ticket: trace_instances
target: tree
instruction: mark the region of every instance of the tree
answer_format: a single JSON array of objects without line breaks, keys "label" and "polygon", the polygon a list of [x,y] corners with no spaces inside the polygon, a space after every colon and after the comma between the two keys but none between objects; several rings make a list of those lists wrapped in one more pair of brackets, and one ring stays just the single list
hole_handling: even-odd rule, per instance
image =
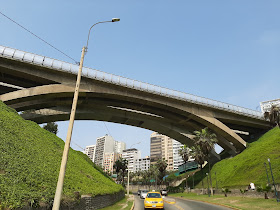
[{"label": "tree", "polygon": [[269,119],[271,125],[274,126],[279,126],[280,124],[280,108],[275,105],[272,105],[269,112],[265,112],[264,115],[264,117],[266,120]]},{"label": "tree", "polygon": [[156,167],[158,172],[157,176],[158,174],[158,178],[160,185],[163,181],[163,179],[166,174],[166,169],[168,164],[167,164],[166,160],[160,159],[159,159],[156,164]]},{"label": "tree", "polygon": [[194,131],[195,137],[194,139],[196,140],[195,144],[197,145],[205,156],[203,157],[207,158],[209,169],[209,176],[211,187],[211,193],[213,196],[212,179],[211,181],[210,166],[210,153],[213,149],[216,142],[217,144],[217,139],[216,134],[212,133],[207,127],[199,131]]},{"label": "tree", "polygon": [[204,190],[203,174],[202,167],[205,161],[206,157],[204,153],[202,151],[200,147],[200,146],[195,144],[195,145],[190,148],[190,154],[200,166],[201,175],[202,179],[202,187]]},{"label": "tree", "polygon": [[216,134],[212,133],[208,128],[208,126],[200,131],[194,131],[195,137],[196,138],[194,138],[196,142],[194,143],[197,145],[199,145],[203,153],[207,156],[209,156],[209,154],[214,147],[214,144],[217,143],[217,139]]},{"label": "tree", "polygon": [[117,175],[117,180],[121,182],[123,186],[125,185],[124,182],[124,177],[125,177],[127,173],[127,169],[128,161],[125,159],[121,157],[114,163],[113,167],[115,170],[118,176]]},{"label": "tree", "polygon": [[[188,147],[185,145],[184,144],[178,152],[179,154],[182,158],[184,162],[184,170],[186,173],[186,164],[189,159],[190,155],[190,151]],[[187,187],[187,177],[186,179],[186,189]]]},{"label": "tree", "polygon": [[149,182],[150,184],[150,175],[149,170],[144,170],[146,171],[141,171],[141,176],[144,184],[145,182],[146,186]]},{"label": "tree", "polygon": [[185,164],[189,159],[190,155],[190,151],[188,147],[185,145],[184,144],[178,152],[180,156],[181,156],[184,161]]},{"label": "tree", "polygon": [[44,129],[50,132],[55,134],[55,136],[58,132],[58,125],[56,123],[52,122],[48,122],[47,124],[43,126]]}]

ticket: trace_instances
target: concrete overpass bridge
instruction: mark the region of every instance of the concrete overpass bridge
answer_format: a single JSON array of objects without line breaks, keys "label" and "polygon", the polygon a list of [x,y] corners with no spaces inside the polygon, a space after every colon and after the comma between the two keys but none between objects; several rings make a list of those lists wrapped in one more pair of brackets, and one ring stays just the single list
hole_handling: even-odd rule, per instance
[{"label": "concrete overpass bridge", "polygon": [[[219,145],[233,155],[245,149],[247,139],[257,135],[269,129],[269,123],[264,120],[261,112],[181,92],[168,89],[84,67],[81,82],[79,100],[75,120],[95,120],[119,123],[143,128],[159,132],[190,146],[193,145],[193,131],[207,126],[217,134]],[[78,66],[73,64],[6,47],[0,45],[0,100],[18,111],[26,111],[22,116],[27,119],[40,123],[69,120],[70,113]]]}]

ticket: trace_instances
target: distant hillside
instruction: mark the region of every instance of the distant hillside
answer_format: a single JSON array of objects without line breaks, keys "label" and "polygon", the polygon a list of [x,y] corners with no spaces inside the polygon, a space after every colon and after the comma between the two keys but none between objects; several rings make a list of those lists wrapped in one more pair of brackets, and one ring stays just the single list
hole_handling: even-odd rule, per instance
[{"label": "distant hillside", "polygon": [[[248,148],[238,155],[232,158],[222,160],[214,165],[211,171],[212,176],[213,188],[216,184],[215,172],[216,172],[218,181],[218,187],[237,188],[243,188],[249,185],[250,181],[254,183],[258,186],[265,186],[267,183],[267,177],[264,166],[264,162],[266,163],[270,181],[271,181],[271,176],[267,159],[270,158],[274,177],[276,183],[280,183],[280,131],[279,127],[275,127],[275,128],[269,131],[261,137],[256,141],[249,144]],[[207,187],[207,178],[204,178],[204,186]],[[204,173],[208,173],[208,169],[204,168]],[[196,187],[201,187],[201,183]],[[198,171],[198,176],[200,173]]]},{"label": "distant hillside", "polygon": [[[34,122],[22,119],[14,110],[8,107],[0,100],[0,209],[4,207],[14,208],[23,206],[29,203],[50,203],[54,197],[64,145],[64,142],[55,135],[43,129]],[[78,191],[82,194],[89,194],[93,196],[114,193],[123,190],[121,186],[116,184],[109,178],[104,176],[101,172],[96,169],[95,165],[91,162],[87,156],[80,152],[70,149],[64,185],[64,198],[69,199],[74,197],[74,192]]]}]

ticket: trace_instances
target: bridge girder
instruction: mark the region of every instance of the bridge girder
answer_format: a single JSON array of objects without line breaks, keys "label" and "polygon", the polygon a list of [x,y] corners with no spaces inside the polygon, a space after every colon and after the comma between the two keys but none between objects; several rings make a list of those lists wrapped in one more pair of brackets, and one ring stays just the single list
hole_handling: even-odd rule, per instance
[{"label": "bridge girder", "polygon": [[[160,97],[152,94],[144,96],[139,96],[135,94],[135,90],[123,92],[122,89],[109,90],[103,86],[93,85],[88,86],[84,84],[81,87],[77,112],[76,119],[86,119],[101,120],[131,125],[157,131],[188,145],[194,144],[189,135],[194,131],[207,126],[214,131],[218,136],[219,144],[225,149],[234,153],[241,151],[246,148],[246,142],[224,124],[216,119],[211,111],[195,106],[191,104],[181,103],[172,99],[163,102]],[[54,113],[49,112],[44,115],[33,115],[25,116],[26,119],[30,119],[40,123],[49,121],[68,120],[74,88],[67,85],[55,84],[53,85],[47,85],[16,91],[1,95],[0,99],[10,106],[14,108],[18,111],[31,110],[29,109],[40,110],[51,107],[54,110],[60,110],[64,109],[63,113],[60,112]],[[121,119],[127,119],[125,122]]]}]

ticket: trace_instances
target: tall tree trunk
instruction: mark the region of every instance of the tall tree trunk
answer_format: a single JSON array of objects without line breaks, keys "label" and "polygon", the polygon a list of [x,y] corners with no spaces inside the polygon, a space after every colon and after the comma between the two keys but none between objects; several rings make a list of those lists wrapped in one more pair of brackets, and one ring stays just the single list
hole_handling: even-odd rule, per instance
[{"label": "tall tree trunk", "polygon": [[201,168],[202,182],[202,188],[203,188],[202,192],[204,195],[204,189],[203,176],[202,168],[202,164],[201,163]]},{"label": "tall tree trunk", "polygon": [[213,196],[213,191],[212,182],[210,170],[211,169],[210,164],[209,158],[210,159],[208,155],[208,161],[209,169],[209,173],[210,185],[211,189],[210,187],[211,191],[211,195]]}]

